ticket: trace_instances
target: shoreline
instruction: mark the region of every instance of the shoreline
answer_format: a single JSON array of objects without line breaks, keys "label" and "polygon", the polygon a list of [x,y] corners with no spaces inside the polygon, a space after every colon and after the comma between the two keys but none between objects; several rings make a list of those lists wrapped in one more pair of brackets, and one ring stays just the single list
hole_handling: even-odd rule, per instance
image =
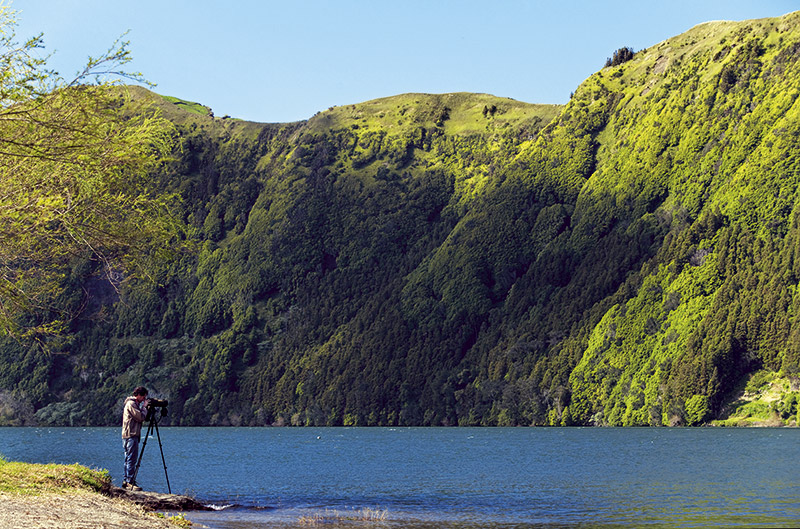
[{"label": "shoreline", "polygon": [[[191,522],[181,513],[191,510],[212,510],[188,496],[142,491],[131,491],[113,486],[108,471],[91,469],[82,465],[43,464],[8,461],[0,456],[0,526],[4,529],[33,529],[48,528],[71,529],[118,528],[122,529],[137,528],[174,529],[178,527],[191,527]],[[171,514],[163,514],[158,511],[165,511]]]},{"label": "shoreline", "polygon": [[[181,525],[160,517],[127,499],[110,497],[98,492],[73,490],[66,492],[51,492],[35,495],[0,492],[0,527],[11,529],[88,529],[101,527],[105,529],[175,529]],[[186,528],[190,524],[181,524]]]}]

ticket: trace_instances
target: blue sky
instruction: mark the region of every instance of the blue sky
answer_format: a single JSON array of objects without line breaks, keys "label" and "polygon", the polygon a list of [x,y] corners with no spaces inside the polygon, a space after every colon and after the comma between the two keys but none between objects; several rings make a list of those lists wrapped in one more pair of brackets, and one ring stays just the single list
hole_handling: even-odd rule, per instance
[{"label": "blue sky", "polygon": [[641,50],[708,20],[737,20],[777,16],[800,9],[800,2],[779,0],[671,1],[667,2],[562,0],[558,2],[511,0],[475,1],[287,0],[283,1],[127,0],[17,0],[9,3],[20,14],[19,39],[43,32],[47,50],[55,53],[49,64],[67,78],[82,67],[89,55],[98,56],[126,31],[135,62],[130,66],[156,85],[157,92],[209,105],[218,116],[226,115],[255,121],[280,122],[306,119],[330,106],[348,104],[409,92],[445,93],[461,91],[487,93],[533,103],[564,103],[582,81],[602,66],[606,58],[623,45]]}]

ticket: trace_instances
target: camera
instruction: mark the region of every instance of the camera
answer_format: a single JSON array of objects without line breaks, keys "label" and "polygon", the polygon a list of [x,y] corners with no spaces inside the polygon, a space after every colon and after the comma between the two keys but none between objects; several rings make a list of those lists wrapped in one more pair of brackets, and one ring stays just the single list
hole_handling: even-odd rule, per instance
[{"label": "camera", "polygon": [[154,399],[149,399],[148,403],[148,407],[162,408],[166,408],[168,405],[168,401],[166,400]]},{"label": "camera", "polygon": [[148,399],[147,410],[147,415],[145,420],[150,420],[154,416],[156,409],[160,408],[162,417],[166,416],[168,411],[167,408],[168,404],[168,400],[154,399]]}]

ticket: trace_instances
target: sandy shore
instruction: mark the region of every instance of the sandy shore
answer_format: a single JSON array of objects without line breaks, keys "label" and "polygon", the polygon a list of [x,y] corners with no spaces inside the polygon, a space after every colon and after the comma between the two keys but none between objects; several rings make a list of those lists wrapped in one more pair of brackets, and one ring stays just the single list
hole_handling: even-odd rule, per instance
[{"label": "sandy shore", "polygon": [[51,493],[35,496],[0,493],[0,528],[7,529],[160,529],[176,529],[177,526],[152,514],[147,514],[143,508],[122,499],[113,499],[96,493],[77,491],[65,494]]}]

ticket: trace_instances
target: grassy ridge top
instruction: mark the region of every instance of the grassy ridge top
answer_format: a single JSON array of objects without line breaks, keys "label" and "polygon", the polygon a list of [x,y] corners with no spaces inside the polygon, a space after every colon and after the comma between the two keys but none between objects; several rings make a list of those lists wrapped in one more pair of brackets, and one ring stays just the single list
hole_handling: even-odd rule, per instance
[{"label": "grassy ridge top", "polygon": [[[519,129],[532,125],[549,122],[562,110],[563,106],[547,104],[533,104],[487,94],[460,92],[440,94],[410,93],[381,98],[355,104],[332,107],[313,116],[306,123],[307,132],[315,133],[330,130],[367,128],[383,130],[390,134],[416,127],[441,128],[446,135],[457,135],[490,133],[511,127]],[[250,129],[261,128],[270,125],[227,117],[215,117],[211,107],[171,96],[160,95],[138,86],[126,87],[132,99],[153,104],[169,119],[176,123],[188,125],[224,124],[229,127],[240,127]]]},{"label": "grassy ridge top", "polygon": [[211,108],[199,103],[187,101],[173,96],[162,96],[166,101],[188,112],[201,115],[214,116]]},{"label": "grassy ridge top", "polygon": [[124,86],[125,95],[132,104],[131,108],[135,110],[138,104],[149,105],[157,109],[163,117],[177,125],[204,129],[213,135],[225,135],[238,136],[242,135],[246,138],[255,139],[262,130],[272,125],[231,118],[227,116],[217,118],[210,107],[197,103],[170,96],[161,95],[140,86]]},{"label": "grassy ridge top", "polygon": [[484,133],[511,126],[523,127],[529,122],[550,121],[562,108],[557,105],[537,105],[485,94],[465,93],[434,94],[411,93],[372,100],[357,104],[333,107],[313,117],[309,122],[309,129],[314,130],[366,127],[371,129],[378,128],[390,133],[412,126],[431,127],[443,127],[446,134],[461,134]]}]

